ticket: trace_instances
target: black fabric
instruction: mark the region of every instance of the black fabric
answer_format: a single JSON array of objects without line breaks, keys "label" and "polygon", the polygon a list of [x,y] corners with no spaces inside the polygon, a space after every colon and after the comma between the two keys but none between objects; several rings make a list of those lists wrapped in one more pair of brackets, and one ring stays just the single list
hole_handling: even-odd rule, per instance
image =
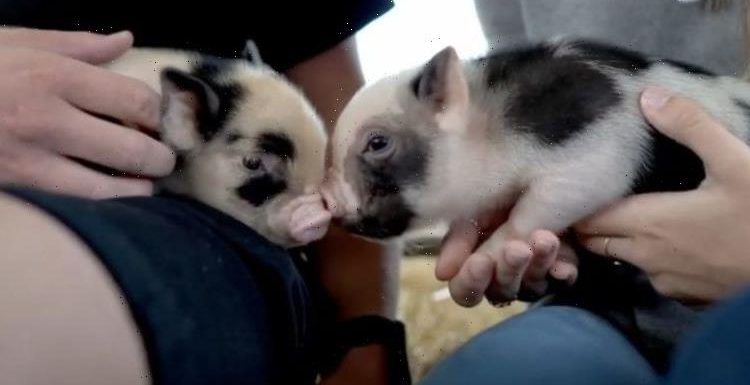
[{"label": "black fabric", "polygon": [[313,353],[316,325],[310,292],[289,253],[265,240],[246,226],[203,204],[177,196],[165,196],[94,201],[28,190],[12,189],[6,191],[47,211],[75,232],[101,259],[123,291],[145,343],[155,384],[203,385],[208,384],[312,384],[315,376]]},{"label": "black fabric", "polygon": [[329,348],[323,352],[321,370],[324,376],[333,372],[337,369],[345,355],[353,348],[374,344],[378,344],[385,348],[388,355],[387,364],[387,370],[389,375],[388,384],[393,385],[412,385],[406,349],[405,325],[401,322],[375,315],[367,315],[337,323],[325,333],[329,336],[330,343]]},{"label": "black fabric", "polygon": [[392,0],[328,0],[323,2],[313,1],[251,1],[216,0],[208,1],[156,0],[106,1],[94,0],[0,0],[0,24],[52,29],[110,32],[126,29],[133,30],[137,46],[168,47],[194,50],[225,57],[241,57],[247,38],[256,42],[263,60],[279,71],[283,71],[300,62],[322,52],[347,38],[372,20],[392,7]]}]

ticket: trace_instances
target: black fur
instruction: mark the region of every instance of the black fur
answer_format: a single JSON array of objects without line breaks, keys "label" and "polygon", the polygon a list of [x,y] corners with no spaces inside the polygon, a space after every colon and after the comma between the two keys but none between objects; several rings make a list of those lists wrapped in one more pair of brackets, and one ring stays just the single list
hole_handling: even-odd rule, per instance
[{"label": "black fur", "polygon": [[240,197],[256,207],[260,206],[287,189],[287,184],[285,180],[277,178],[270,174],[264,174],[264,175],[248,179],[245,183],[236,190]]},{"label": "black fur", "polygon": [[495,88],[502,84],[506,83],[510,77],[515,75],[519,69],[524,67],[530,63],[535,63],[548,60],[552,58],[553,52],[549,46],[541,46],[524,47],[511,50],[494,52],[488,56],[478,59],[478,63],[485,67],[485,78],[486,84],[489,89]]},{"label": "black fur", "polygon": [[392,130],[389,135],[397,147],[391,157],[385,160],[372,161],[364,154],[360,154],[357,158],[357,166],[363,178],[361,188],[365,189],[370,200],[365,205],[367,212],[362,213],[362,219],[359,223],[346,225],[353,231],[359,234],[375,238],[386,238],[400,235],[407,230],[415,215],[413,211],[406,203],[400,193],[403,187],[413,184],[419,183],[424,179],[429,159],[429,144],[425,138],[419,136],[416,132],[409,130]]},{"label": "black fur", "polygon": [[559,46],[545,44],[497,52],[485,58],[479,59],[478,63],[485,66],[485,82],[489,88],[503,87],[512,93],[505,117],[518,129],[538,138],[541,142],[552,145],[559,144],[574,136],[588,125],[604,115],[622,101],[614,81],[599,68],[607,67],[634,75],[658,62],[666,63],[692,74],[704,76],[713,76],[710,72],[698,67],[672,60],[653,61],[636,52],[593,41],[575,41],[563,45],[564,49],[560,51]]},{"label": "black fur", "polygon": [[296,150],[294,145],[287,135],[282,133],[263,133],[257,138],[258,147],[264,152],[275,155],[283,159],[289,160],[291,161],[295,159],[296,155]]},{"label": "black fur", "polygon": [[650,61],[641,54],[637,52],[593,41],[575,41],[570,46],[576,51],[575,56],[581,59],[598,63],[609,67],[627,71],[634,74],[650,67]]},{"label": "black fur", "polygon": [[733,100],[733,101],[743,112],[748,123],[750,123],[750,104],[740,100]]},{"label": "black fur", "polygon": [[406,205],[399,195],[390,195],[382,197],[379,205],[384,214],[376,215],[365,215],[358,223],[352,224],[344,224],[347,229],[354,233],[372,238],[383,239],[401,235],[407,230],[415,215],[413,211]]},{"label": "black fur", "polygon": [[637,70],[648,66],[644,59],[628,52],[611,49],[599,51],[594,43],[579,43],[571,54],[557,55],[555,46],[541,45],[495,53],[478,61],[484,67],[486,83],[490,88],[501,87],[507,89],[511,94],[505,116],[508,122],[524,132],[537,138],[540,142],[551,145],[560,144],[572,137],[616,106],[622,100],[613,80],[590,64],[595,59],[619,69]]},{"label": "black fur", "polygon": [[648,145],[649,149],[646,169],[638,176],[632,187],[632,193],[637,194],[653,192],[682,191],[696,188],[705,177],[703,165],[699,157],[689,149],[658,132],[654,128],[649,127],[650,138]]},{"label": "black fur", "polygon": [[226,137],[225,139],[227,144],[231,144],[236,142],[243,137],[240,134],[236,133],[229,133]]},{"label": "black fur", "polygon": [[691,64],[675,60],[665,59],[661,59],[656,62],[661,62],[680,69],[688,73],[695,75],[710,77],[714,77],[715,74],[701,67]]},{"label": "black fur", "polygon": [[184,168],[186,162],[185,155],[183,154],[176,154],[175,159],[175,163],[174,170],[173,172],[177,173],[181,172]]},{"label": "black fur", "polygon": [[233,63],[229,60],[211,57],[204,57],[196,63],[191,72],[197,78],[206,83],[219,99],[218,107],[216,111],[206,111],[198,114],[198,126],[201,136],[207,141],[213,138],[219,131],[223,129],[230,112],[234,110],[239,99],[246,97],[245,90],[236,83],[218,80],[220,76],[230,70]]}]

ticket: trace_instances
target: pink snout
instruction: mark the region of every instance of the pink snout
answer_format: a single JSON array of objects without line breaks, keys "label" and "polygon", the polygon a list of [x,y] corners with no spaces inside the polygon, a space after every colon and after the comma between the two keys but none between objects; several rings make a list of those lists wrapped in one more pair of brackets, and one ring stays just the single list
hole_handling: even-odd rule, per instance
[{"label": "pink snout", "polygon": [[327,208],[334,218],[340,218],[349,215],[355,214],[358,206],[356,198],[350,185],[344,181],[340,174],[331,169],[327,174],[325,179],[321,185],[320,192]]}]

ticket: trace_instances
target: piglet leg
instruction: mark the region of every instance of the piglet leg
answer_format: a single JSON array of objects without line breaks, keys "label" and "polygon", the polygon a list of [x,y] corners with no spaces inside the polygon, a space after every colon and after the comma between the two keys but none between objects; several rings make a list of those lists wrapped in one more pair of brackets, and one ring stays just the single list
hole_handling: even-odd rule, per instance
[{"label": "piglet leg", "polygon": [[[494,261],[496,269],[495,274],[497,285],[495,297],[503,298],[509,300],[514,298],[522,283],[532,286],[543,285],[541,281],[547,271],[566,271],[565,277],[554,273],[555,278],[568,281],[577,274],[576,267],[564,260],[532,260],[520,258],[507,258],[514,253],[507,253],[507,246],[516,239],[528,243],[534,230],[547,230],[558,234],[574,223],[617,198],[619,192],[600,189],[593,193],[587,190],[585,186],[561,183],[559,179],[552,183],[541,183],[530,187],[513,208],[507,221],[503,224],[486,240],[480,245],[476,252]],[[530,254],[518,252],[517,255],[530,256]]]}]

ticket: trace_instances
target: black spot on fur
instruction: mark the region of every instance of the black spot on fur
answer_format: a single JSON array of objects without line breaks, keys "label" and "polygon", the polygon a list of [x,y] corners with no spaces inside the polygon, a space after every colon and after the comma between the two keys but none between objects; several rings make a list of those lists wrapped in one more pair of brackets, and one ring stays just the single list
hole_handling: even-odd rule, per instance
[{"label": "black spot on fur", "polygon": [[399,130],[391,132],[391,140],[395,141],[396,148],[394,154],[388,159],[375,161],[368,159],[365,154],[360,154],[358,158],[358,171],[362,176],[362,187],[367,193],[368,201],[364,205],[361,222],[347,225],[351,230],[359,234],[375,238],[385,238],[400,235],[407,230],[415,214],[405,201],[401,193],[405,187],[411,184],[419,183],[424,180],[429,158],[429,144],[415,132],[410,130]]},{"label": "black spot on fur", "polygon": [[577,41],[570,44],[570,47],[576,51],[572,56],[608,67],[624,70],[633,73],[649,68],[650,64],[649,60],[640,53],[626,49],[594,41]]},{"label": "black spot on fur", "polygon": [[552,58],[554,52],[549,46],[543,45],[534,46],[504,51],[497,51],[486,57],[478,59],[478,64],[485,67],[485,77],[488,88],[495,88],[501,83],[506,83],[511,76],[515,76],[518,71],[531,63],[537,63]]},{"label": "black spot on fur", "polygon": [[705,173],[702,162],[698,156],[686,147],[665,136],[651,127],[648,131],[651,137],[648,144],[650,157],[647,161],[646,169],[635,181],[632,189],[635,194],[652,192],[669,191],[682,191],[696,188],[705,177]]},{"label": "black spot on fur", "polygon": [[285,180],[277,178],[270,174],[266,174],[258,177],[248,179],[245,183],[236,190],[240,197],[256,207],[260,206],[287,189],[287,185]]},{"label": "black spot on fur", "polygon": [[231,144],[236,142],[242,138],[242,137],[240,134],[236,133],[228,133],[225,139],[227,144]]},{"label": "black spot on fur", "polygon": [[606,113],[621,100],[613,80],[603,73],[578,60],[564,57],[532,61],[518,67],[506,80],[511,91],[505,116],[508,122],[522,131],[537,137],[539,141],[548,144],[558,144],[573,136]]},{"label": "black spot on fur", "polygon": [[258,139],[258,147],[264,152],[275,155],[288,160],[294,160],[296,153],[295,146],[288,136],[282,133],[262,133]]},{"label": "black spot on fur", "polygon": [[175,160],[175,164],[173,172],[178,172],[182,171],[185,165],[186,160],[184,154],[176,154]]},{"label": "black spot on fur", "polygon": [[212,57],[204,57],[198,62],[194,66],[191,73],[196,77],[206,83],[219,99],[218,108],[214,111],[202,110],[206,112],[198,113],[198,125],[201,136],[207,141],[209,140],[224,127],[229,114],[236,108],[236,104],[241,98],[246,97],[245,90],[239,84],[225,81],[218,81],[221,76],[231,70],[232,63],[230,60]]},{"label": "black spot on fur", "polygon": [[350,231],[354,233],[372,238],[381,239],[393,237],[401,235],[408,229],[411,222],[415,215],[411,209],[406,205],[399,195],[391,195],[382,198],[379,204],[381,209],[378,215],[366,215],[358,223],[345,223],[344,226]]},{"label": "black spot on fur", "polygon": [[665,59],[661,59],[656,62],[661,62],[680,69],[690,74],[711,77],[715,77],[715,74],[701,67],[691,64],[675,60]]},{"label": "black spot on fur", "polygon": [[742,110],[748,124],[750,124],[750,104],[740,100],[734,99],[733,102]]}]

